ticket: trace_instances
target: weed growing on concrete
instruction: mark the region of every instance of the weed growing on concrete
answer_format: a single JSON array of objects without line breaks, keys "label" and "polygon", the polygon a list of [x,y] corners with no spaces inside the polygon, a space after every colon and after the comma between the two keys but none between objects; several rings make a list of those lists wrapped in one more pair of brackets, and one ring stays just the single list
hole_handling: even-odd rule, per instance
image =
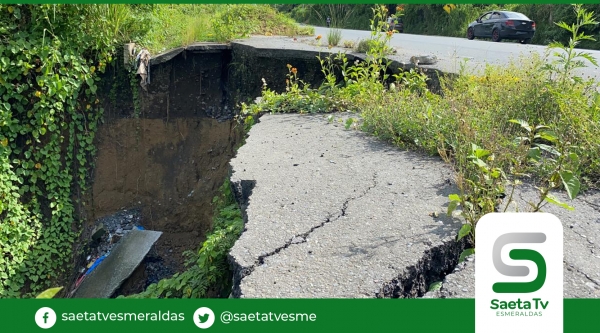
[{"label": "weed growing on concrete", "polygon": [[328,45],[333,46],[338,46],[342,38],[342,34],[341,30],[337,29],[333,28],[335,29],[330,29],[327,35]]}]

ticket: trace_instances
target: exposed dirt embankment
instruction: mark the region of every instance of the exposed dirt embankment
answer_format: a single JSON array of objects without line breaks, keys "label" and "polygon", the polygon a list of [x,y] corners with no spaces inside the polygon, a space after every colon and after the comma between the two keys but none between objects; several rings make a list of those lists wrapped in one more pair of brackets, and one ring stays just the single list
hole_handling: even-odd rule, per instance
[{"label": "exposed dirt embankment", "polygon": [[93,189],[93,209],[95,219],[125,208],[139,207],[142,212],[142,225],[148,229],[165,232],[157,243],[157,253],[167,265],[181,270],[184,251],[198,248],[211,224],[212,211],[211,200],[227,175],[229,161],[233,155],[238,136],[233,121],[220,122],[210,118],[178,118],[166,122],[161,119],[117,119],[99,129],[97,144],[98,151]]}]

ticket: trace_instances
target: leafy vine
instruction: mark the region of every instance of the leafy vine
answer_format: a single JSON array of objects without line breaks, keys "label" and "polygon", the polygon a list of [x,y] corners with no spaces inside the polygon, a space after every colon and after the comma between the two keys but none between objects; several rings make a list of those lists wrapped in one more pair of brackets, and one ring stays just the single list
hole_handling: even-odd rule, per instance
[{"label": "leafy vine", "polygon": [[0,11],[0,251],[0,297],[30,296],[49,286],[68,270],[72,255],[72,245],[78,235],[73,193],[85,192],[90,165],[89,160],[95,153],[93,142],[97,127],[103,112],[97,97],[98,76],[112,60],[115,39],[114,30],[97,28],[112,25],[110,16],[93,17],[103,5],[2,5]]}]

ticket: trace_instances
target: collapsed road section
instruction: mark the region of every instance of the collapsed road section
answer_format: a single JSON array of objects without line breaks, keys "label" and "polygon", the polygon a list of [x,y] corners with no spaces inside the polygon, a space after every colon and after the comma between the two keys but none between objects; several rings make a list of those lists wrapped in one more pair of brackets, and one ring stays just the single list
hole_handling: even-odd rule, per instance
[{"label": "collapsed road section", "polygon": [[289,114],[285,115],[264,115],[250,131],[248,139],[231,162],[233,183],[245,214],[246,228],[230,252],[230,261],[234,269],[233,297],[258,298],[319,298],[416,297],[424,295],[429,284],[439,280],[453,269],[465,244],[454,241],[461,222],[445,216],[448,195],[457,191],[452,181],[452,171],[438,158],[429,158],[415,153],[402,151],[356,130],[345,129],[342,123],[328,121],[326,116]]},{"label": "collapsed road section", "polygon": [[[242,298],[316,298],[435,297],[474,298],[474,255],[458,265],[458,257],[466,245],[455,240],[462,221],[447,217],[448,194],[457,193],[451,169],[439,159],[401,150],[359,131],[345,129],[344,122],[328,121],[329,115],[263,115],[250,131],[246,143],[231,162],[233,171],[231,179],[238,200],[244,212],[246,228],[231,250],[229,259],[234,271],[232,296]],[[570,201],[564,193],[558,192],[553,194],[576,209],[570,210],[551,205],[544,206],[544,211],[556,215],[564,225],[564,296],[570,298],[600,298],[600,192],[589,191]],[[522,185],[516,191],[507,211],[528,211],[528,203],[539,201],[537,191],[529,185]],[[442,282],[440,290],[428,291],[433,282]],[[506,201],[498,211],[504,211]]]}]

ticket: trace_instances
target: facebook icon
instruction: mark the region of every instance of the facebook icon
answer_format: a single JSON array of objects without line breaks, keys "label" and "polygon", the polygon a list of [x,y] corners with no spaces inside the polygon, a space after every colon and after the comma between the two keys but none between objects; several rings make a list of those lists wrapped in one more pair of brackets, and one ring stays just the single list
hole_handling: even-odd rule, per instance
[{"label": "facebook icon", "polygon": [[51,308],[47,307],[43,307],[38,310],[35,315],[35,321],[37,325],[41,328],[46,329],[53,327],[56,322],[57,318],[56,314]]}]

